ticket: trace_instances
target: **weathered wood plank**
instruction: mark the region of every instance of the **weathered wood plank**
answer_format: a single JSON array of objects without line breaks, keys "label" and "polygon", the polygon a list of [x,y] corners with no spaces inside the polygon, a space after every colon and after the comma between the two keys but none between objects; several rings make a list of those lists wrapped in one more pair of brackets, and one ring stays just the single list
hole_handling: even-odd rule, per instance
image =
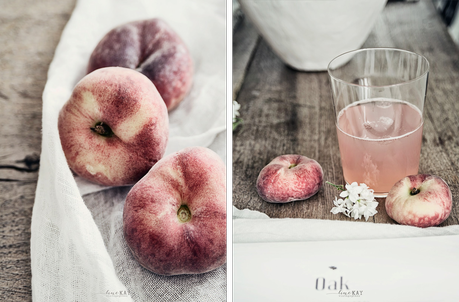
[{"label": "weathered wood plank", "polygon": [[[262,39],[258,44],[236,99],[241,105],[241,115],[245,124],[233,133],[233,203],[236,207],[262,211],[272,217],[295,217],[344,220],[354,220],[341,215],[331,215],[330,210],[333,206],[332,200],[339,192],[327,184],[314,196],[306,201],[300,201],[282,205],[270,204],[261,200],[256,191],[255,184],[259,171],[272,159],[280,154],[299,153],[315,159],[323,166],[325,179],[337,184],[343,184],[343,179],[331,101],[330,85],[327,72],[297,72],[285,66],[269,48]],[[420,172],[435,174],[445,179],[450,186],[454,201],[459,200],[459,107],[459,103],[454,100],[455,93],[459,88],[459,53],[430,0],[411,3],[403,2],[389,2],[363,47],[395,47],[409,50],[425,55],[431,64],[431,71],[424,117],[425,121],[421,157]],[[385,212],[384,199],[379,198],[378,214],[368,220],[378,223],[394,223]],[[452,214],[442,225],[458,224],[459,204],[454,202]],[[238,61],[238,54],[234,53],[233,62]],[[234,46],[238,43],[236,32],[234,36]]]},{"label": "weathered wood plank", "polygon": [[30,227],[32,212],[32,207],[36,186],[35,182],[28,183],[22,182],[16,182],[12,183],[0,182],[0,209],[0,295],[3,301],[31,301],[31,278],[30,255]]},{"label": "weathered wood plank", "polygon": [[252,57],[256,46],[259,40],[258,35],[252,23],[246,18],[240,17],[243,19],[235,26],[235,30],[233,40],[237,42],[233,44],[233,55],[236,60],[233,60],[232,80],[233,90],[233,100],[235,100],[238,92],[239,92],[247,70],[247,68]]},{"label": "weathered wood plank", "polygon": [[66,0],[62,1],[52,0],[37,1],[29,0],[17,0],[15,1],[2,1],[0,13],[0,92],[0,250],[0,296],[2,301],[31,301],[30,230],[32,211],[38,174],[38,164],[41,147],[42,103],[42,94],[47,77],[47,71],[63,29],[68,20],[77,0]]}]

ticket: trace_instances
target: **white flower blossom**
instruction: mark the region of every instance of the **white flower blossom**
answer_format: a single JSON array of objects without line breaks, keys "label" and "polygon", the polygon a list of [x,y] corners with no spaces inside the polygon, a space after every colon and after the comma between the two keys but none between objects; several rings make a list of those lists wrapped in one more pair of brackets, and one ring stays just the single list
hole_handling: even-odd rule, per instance
[{"label": "white flower blossom", "polygon": [[337,197],[335,197],[334,203],[335,207],[333,207],[331,211],[333,214],[337,214],[342,212],[345,213],[347,212],[347,209],[345,207],[345,203],[343,199],[337,199]]},{"label": "white flower blossom", "polygon": [[233,117],[232,121],[233,123],[232,130],[234,131],[241,123],[242,125],[242,120],[239,116],[239,110],[241,106],[240,105],[237,101],[233,100],[233,111],[232,109]]},{"label": "white flower blossom", "polygon": [[362,192],[363,188],[364,187],[360,187],[356,182],[354,182],[350,185],[346,184],[346,186],[345,186],[347,191],[343,191],[346,192],[348,192],[348,197],[351,201],[355,203],[360,198],[359,194]]},{"label": "white flower blossom", "polygon": [[341,198],[334,197],[336,198],[333,202],[335,206],[331,209],[331,213],[335,214],[342,213],[349,217],[356,219],[361,219],[362,215],[366,221],[372,216],[376,214],[377,212],[376,208],[378,204],[374,197],[374,191],[365,184],[364,183],[358,184],[354,181],[353,183],[345,185],[345,191],[343,187],[328,183],[343,191],[339,195]]},{"label": "white flower blossom", "polygon": [[237,119],[239,115],[240,104],[237,101],[233,100],[233,112],[232,110],[233,116],[233,123],[237,122]]}]

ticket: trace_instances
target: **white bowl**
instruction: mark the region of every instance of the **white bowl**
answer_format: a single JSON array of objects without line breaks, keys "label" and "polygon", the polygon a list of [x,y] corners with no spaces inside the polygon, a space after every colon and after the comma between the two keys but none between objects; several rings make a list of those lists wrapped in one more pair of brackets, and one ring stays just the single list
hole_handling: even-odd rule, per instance
[{"label": "white bowl", "polygon": [[243,12],[254,24],[260,34],[284,63],[296,69],[306,71],[325,71],[329,62],[335,57],[342,53],[360,48],[370,33],[379,15],[385,6],[387,0],[337,0],[333,1],[327,0],[239,0]]}]

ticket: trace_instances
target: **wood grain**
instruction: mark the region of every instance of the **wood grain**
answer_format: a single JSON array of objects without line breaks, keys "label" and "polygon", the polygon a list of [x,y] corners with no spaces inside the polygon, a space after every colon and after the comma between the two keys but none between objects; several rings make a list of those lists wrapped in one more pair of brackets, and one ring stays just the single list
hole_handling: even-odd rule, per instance
[{"label": "wood grain", "polygon": [[256,46],[259,40],[259,38],[254,26],[249,20],[245,20],[245,22],[241,22],[244,18],[241,11],[241,19],[234,28],[235,32],[234,33],[233,41],[237,41],[233,45],[233,56],[239,58],[235,61],[233,61],[232,77],[233,97],[232,99],[235,100],[236,96],[240,89],[246,74],[248,66],[248,64],[251,60]]},{"label": "wood grain", "polygon": [[[299,201],[286,204],[270,204],[263,201],[256,192],[255,184],[259,171],[274,158],[279,155],[292,153],[305,155],[318,161],[323,168],[325,180],[338,184],[344,183],[334,121],[329,80],[327,72],[298,72],[284,65],[262,38],[257,43],[253,57],[246,63],[247,69],[240,88],[233,86],[236,99],[241,105],[240,114],[245,123],[233,133],[233,205],[240,209],[245,208],[261,211],[274,218],[290,217],[341,220],[354,220],[343,215],[334,215],[330,213],[337,190],[326,184],[316,195],[305,201]],[[459,91],[459,53],[430,0],[416,2],[392,2],[388,3],[363,47],[394,47],[413,51],[424,55],[429,60],[431,69],[424,117],[425,119],[421,157],[420,172],[438,175],[447,181],[453,194],[453,210],[450,216],[441,226],[458,224],[459,208],[457,201],[459,197],[459,103],[454,100],[455,92]],[[368,220],[374,223],[396,223],[385,213],[384,198],[378,198],[378,214]],[[234,34],[234,46],[240,40],[247,44],[242,38],[248,27],[240,26],[239,31]],[[233,63],[243,59],[240,52],[233,52]]]},{"label": "wood grain", "polygon": [[38,172],[41,137],[42,94],[47,77],[47,72],[62,31],[70,16],[75,4],[76,0],[47,0],[41,1],[25,0],[1,1],[0,21],[0,179],[0,301],[31,301],[30,228]]}]

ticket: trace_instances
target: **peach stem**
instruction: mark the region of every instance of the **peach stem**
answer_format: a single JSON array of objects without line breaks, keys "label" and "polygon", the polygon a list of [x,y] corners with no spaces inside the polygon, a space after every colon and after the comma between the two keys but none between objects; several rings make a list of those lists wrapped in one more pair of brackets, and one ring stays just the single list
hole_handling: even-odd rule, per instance
[{"label": "peach stem", "polygon": [[191,212],[187,206],[185,205],[181,205],[179,209],[178,208],[177,216],[180,221],[185,223],[186,222],[190,221],[192,216],[191,213]]},{"label": "peach stem", "polygon": [[114,133],[113,132],[109,126],[103,122],[99,122],[95,124],[95,126],[90,128],[92,131],[100,135],[105,137],[109,137],[113,136]]},{"label": "peach stem", "polygon": [[421,192],[420,191],[420,190],[416,188],[412,188],[410,192],[410,195],[415,195]]}]

